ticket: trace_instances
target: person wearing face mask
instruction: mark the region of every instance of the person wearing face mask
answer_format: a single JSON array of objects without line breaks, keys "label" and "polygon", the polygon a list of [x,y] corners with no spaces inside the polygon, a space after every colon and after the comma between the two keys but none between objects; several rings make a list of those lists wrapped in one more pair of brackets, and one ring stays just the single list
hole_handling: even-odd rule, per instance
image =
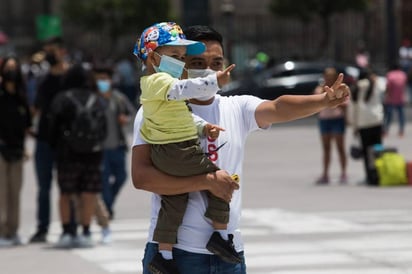
[{"label": "person wearing face mask", "polygon": [[20,68],[20,62],[14,57],[7,57],[3,61],[0,67],[0,172],[0,247],[23,244],[18,234],[20,210],[20,193],[22,188],[23,178],[22,179],[25,147],[25,138],[31,126],[31,115],[25,93],[26,93],[25,86]]},{"label": "person wearing face mask", "polygon": [[112,220],[114,216],[114,205],[117,197],[127,177],[126,168],[126,160],[127,144],[124,129],[128,124],[132,116],[136,111],[129,99],[121,92],[112,88],[112,81],[113,71],[111,67],[99,64],[94,67],[93,71],[96,87],[99,93],[105,100],[107,106],[105,111],[108,129],[108,133],[104,142],[103,159],[103,178],[102,194],[104,202]]},{"label": "person wearing face mask", "polygon": [[[188,176],[214,172],[219,169],[208,157],[200,146],[198,135],[205,135],[209,138],[216,139],[223,128],[210,124],[199,118],[193,117],[185,101],[191,98],[212,98],[220,88],[229,81],[233,64],[223,71],[215,72],[203,78],[181,79],[185,64],[183,61],[186,55],[194,55],[201,54],[205,49],[204,44],[186,39],[179,25],[173,22],[163,22],[154,24],[143,31],[135,46],[134,52],[146,67],[146,75],[142,77],[140,81],[142,93],[140,99],[144,115],[144,119],[140,134],[143,139],[151,144],[152,150],[151,158],[155,166],[166,173],[176,176]],[[189,194],[185,193],[178,195],[163,195],[153,240],[159,242],[159,252],[148,265],[153,273],[177,273],[173,259],[172,250],[177,238],[177,230],[183,218]],[[227,226],[230,210],[227,202],[208,193],[208,206],[205,213],[214,229],[206,246],[207,249],[229,263],[239,263],[240,259],[233,246],[233,235],[227,233]]]},{"label": "person wearing face mask", "polygon": [[46,54],[45,61],[49,63],[49,71],[40,82],[38,86],[34,103],[34,111],[33,115],[39,119],[36,135],[35,154],[35,168],[38,186],[37,201],[37,229],[30,239],[30,243],[42,243],[46,242],[50,222],[51,210],[51,201],[50,196],[52,184],[53,172],[55,165],[55,153],[51,146],[48,139],[49,127],[49,121],[48,116],[50,111],[51,103],[57,94],[63,91],[63,78],[69,66],[66,60],[67,52],[62,38],[58,37],[52,37],[43,44],[43,49]]},{"label": "person wearing face mask", "polygon": [[[290,121],[312,115],[328,107],[335,107],[347,101],[350,91],[347,85],[342,83],[343,75],[341,73],[331,87],[325,87],[326,93],[311,95],[284,95],[272,101],[261,99],[250,95],[224,97],[217,94],[206,100],[190,99],[189,102],[192,112],[211,123],[217,123],[225,129],[216,140],[202,136],[201,141],[201,147],[211,155],[210,159],[222,169],[210,173],[184,177],[172,176],[161,171],[152,162],[151,153],[153,146],[141,137],[140,130],[144,123],[145,110],[140,108],[135,118],[131,168],[133,185],[137,189],[152,192],[150,226],[148,230],[148,237],[142,261],[143,274],[151,274],[149,264],[158,254],[159,246],[153,237],[162,201],[161,195],[176,195],[189,192],[189,198],[184,217],[177,234],[177,243],[173,249],[173,257],[178,270],[170,273],[190,274],[195,273],[222,273],[245,274],[247,269],[241,228],[242,192],[242,185],[253,182],[241,181],[239,185],[230,177],[229,173],[237,173],[242,180],[242,170],[246,139],[251,133],[260,129],[269,129],[272,124]],[[206,247],[213,229],[208,218],[203,215],[208,204],[206,190],[230,203],[230,217],[228,225],[228,232],[234,235],[233,242],[242,262],[235,264],[227,263],[218,256],[208,251]],[[184,32],[188,39],[202,42],[206,45],[206,49],[203,53],[196,55],[187,55],[185,61],[188,69],[211,69],[215,71],[224,70],[224,57],[222,36],[215,30],[207,26],[190,26]],[[222,149],[215,150],[226,142]]]}]

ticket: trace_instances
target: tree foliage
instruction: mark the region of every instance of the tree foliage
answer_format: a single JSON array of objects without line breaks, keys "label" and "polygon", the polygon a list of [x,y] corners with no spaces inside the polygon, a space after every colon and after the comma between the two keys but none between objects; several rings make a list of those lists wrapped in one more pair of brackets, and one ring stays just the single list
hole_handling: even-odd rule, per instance
[{"label": "tree foliage", "polygon": [[142,28],[158,20],[165,20],[168,16],[168,12],[170,7],[169,0],[138,1],[134,0],[64,0],[63,3],[62,10],[65,16],[66,17],[77,22],[87,28],[93,30],[100,29],[104,26],[110,26],[110,28],[123,32],[130,30],[133,28]]},{"label": "tree foliage", "polygon": [[94,31],[106,31],[111,37],[115,39],[121,35],[133,31],[140,30],[158,21],[166,21],[169,17],[170,4],[168,0],[153,0],[149,1],[131,0],[63,0],[61,9],[64,17],[69,20],[79,25],[87,30]]},{"label": "tree foliage", "polygon": [[328,45],[331,29],[330,18],[335,14],[347,11],[357,11],[362,12],[367,10],[368,5],[371,0],[293,0],[272,0],[269,7],[273,15],[283,17],[290,17],[297,18],[305,23],[309,22],[316,18],[320,18],[322,24],[323,34],[323,39],[320,41],[319,52],[324,52],[324,50]]},{"label": "tree foliage", "polygon": [[286,16],[299,18],[303,21],[310,21],[313,17],[318,16],[322,18],[328,18],[336,13],[344,12],[350,10],[359,11],[363,11],[367,8],[369,0],[300,0],[296,1],[284,0],[272,0],[270,4],[270,9],[273,14],[280,16]]}]

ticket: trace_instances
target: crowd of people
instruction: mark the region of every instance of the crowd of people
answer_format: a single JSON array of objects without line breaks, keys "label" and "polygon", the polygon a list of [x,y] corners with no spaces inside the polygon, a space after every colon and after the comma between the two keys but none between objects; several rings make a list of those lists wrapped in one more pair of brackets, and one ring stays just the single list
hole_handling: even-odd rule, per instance
[{"label": "crowd of people", "polygon": [[[57,181],[60,195],[58,205],[63,232],[55,246],[64,248],[75,246],[84,247],[93,246],[90,230],[90,224],[95,215],[102,228],[102,243],[111,242],[110,220],[114,218],[115,202],[127,178],[126,155],[129,146],[126,141],[125,130],[132,120],[137,110],[135,103],[130,101],[127,93],[117,88],[114,81],[115,67],[109,64],[96,62],[92,64],[71,62],[62,37],[52,37],[44,43],[41,53],[36,53],[39,63],[46,63],[46,69],[39,66],[37,71],[30,70],[26,73],[18,57],[12,56],[3,59],[0,68],[0,102],[2,115],[0,119],[0,186],[1,190],[0,209],[0,246],[21,245],[23,240],[18,236],[20,195],[23,181],[23,164],[28,154],[25,145],[25,138],[35,138],[34,162],[37,185],[36,214],[37,226],[35,232],[29,239],[29,243],[46,243],[51,219],[51,192],[53,179]],[[82,226],[82,234],[77,234],[78,226]]]},{"label": "crowd of people", "polygon": [[[128,175],[126,161],[128,146],[131,145],[131,179],[136,189],[152,192],[150,226],[143,261],[143,273],[210,273],[212,269],[218,269],[219,273],[246,273],[246,263],[240,227],[240,218],[242,194],[242,163],[246,138],[253,132],[270,128],[272,124],[286,122],[318,114],[323,153],[322,175],[316,183],[328,185],[332,142],[336,140],[341,170],[339,182],[348,182],[345,137],[345,127],[348,120],[361,141],[364,155],[369,145],[380,143],[389,133],[392,111],[397,110],[399,115],[398,137],[403,137],[405,132],[403,105],[407,79],[396,66],[386,75],[387,83],[385,89],[377,84],[376,75],[368,68],[363,68],[357,81],[352,87],[352,101],[349,86],[344,83],[344,75],[331,68],[325,69],[324,82],[310,95],[285,95],[271,101],[248,95],[225,97],[216,92],[230,80],[230,73],[236,65],[225,66],[222,35],[209,26],[190,26],[183,31],[177,23],[161,22],[143,29],[133,52],[145,69],[145,75],[141,77],[142,95],[139,100],[142,106],[137,112],[136,102],[132,102],[135,82],[122,80],[125,91],[115,89],[114,67],[98,62],[88,65],[69,61],[64,41],[60,38],[49,39],[43,46],[44,61],[48,63],[48,71],[33,83],[23,76],[19,59],[15,57],[5,58],[0,67],[0,163],[0,246],[20,245],[22,241],[18,234],[20,195],[23,180],[21,176],[25,154],[25,138],[35,137],[34,162],[38,185],[37,202],[37,227],[29,243],[46,243],[50,225],[51,187],[55,169],[59,191],[58,209],[60,214],[61,234],[55,246],[61,248],[94,246],[90,228],[94,215],[102,229],[102,243],[110,243],[110,221],[115,215],[115,202]],[[127,145],[124,129],[134,118],[133,143]],[[125,64],[121,64],[122,70],[130,72]],[[39,124],[34,128],[32,123],[37,119]],[[365,168],[366,180],[370,176]]]}]

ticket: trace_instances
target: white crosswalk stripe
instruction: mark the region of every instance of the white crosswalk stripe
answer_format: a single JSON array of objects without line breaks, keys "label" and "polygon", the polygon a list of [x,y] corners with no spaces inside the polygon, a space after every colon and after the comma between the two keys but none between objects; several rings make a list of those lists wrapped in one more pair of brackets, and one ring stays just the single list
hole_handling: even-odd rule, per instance
[{"label": "white crosswalk stripe", "polygon": [[[401,210],[319,212],[294,212],[270,208],[268,209],[244,209],[242,220],[242,232],[245,244],[245,251],[248,273],[257,274],[335,274],[412,274],[412,211]],[[143,255],[147,232],[148,220],[141,219],[117,220],[111,224],[114,242],[110,246],[98,245],[91,249],[73,249],[73,253],[96,264],[109,273],[142,273],[141,260]],[[99,227],[93,227],[93,237],[97,240],[99,236]],[[56,241],[58,236],[58,227],[56,224],[52,230]]]}]

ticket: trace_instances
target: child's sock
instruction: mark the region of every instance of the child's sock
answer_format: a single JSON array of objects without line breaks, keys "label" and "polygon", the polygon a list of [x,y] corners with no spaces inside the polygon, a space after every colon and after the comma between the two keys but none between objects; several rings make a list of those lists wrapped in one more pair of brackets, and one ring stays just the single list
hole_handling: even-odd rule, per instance
[{"label": "child's sock", "polygon": [[227,230],[218,229],[215,231],[219,232],[222,238],[227,241],[228,239],[228,234]]},{"label": "child's sock", "polygon": [[173,256],[172,251],[168,250],[159,250],[159,253],[161,253],[162,257],[167,260],[172,260],[173,258]]}]

